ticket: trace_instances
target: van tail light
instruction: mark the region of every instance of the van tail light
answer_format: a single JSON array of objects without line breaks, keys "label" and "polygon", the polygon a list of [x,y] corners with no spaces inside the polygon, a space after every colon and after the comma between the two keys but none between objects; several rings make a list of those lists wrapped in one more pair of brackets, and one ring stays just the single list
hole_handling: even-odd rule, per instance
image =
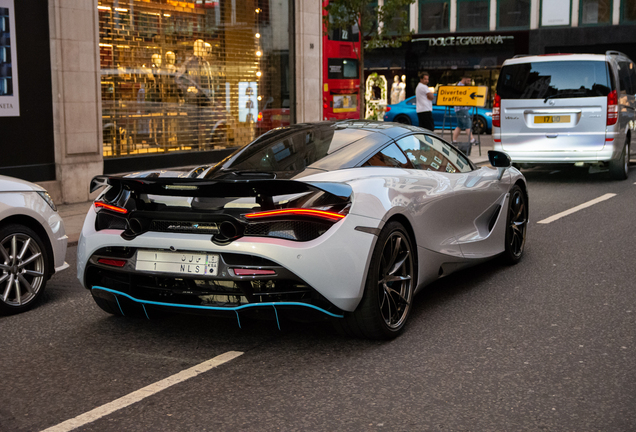
[{"label": "van tail light", "polygon": [[501,98],[499,95],[495,94],[494,102],[493,106],[492,115],[492,123],[493,127],[501,127],[500,115],[501,109]]},{"label": "van tail light", "polygon": [[608,126],[616,124],[618,119],[618,102],[617,91],[613,90],[608,94],[607,99],[607,118],[606,125]]},{"label": "van tail light", "polygon": [[262,122],[263,120],[263,113],[261,112],[259,112],[257,116],[257,122]]}]

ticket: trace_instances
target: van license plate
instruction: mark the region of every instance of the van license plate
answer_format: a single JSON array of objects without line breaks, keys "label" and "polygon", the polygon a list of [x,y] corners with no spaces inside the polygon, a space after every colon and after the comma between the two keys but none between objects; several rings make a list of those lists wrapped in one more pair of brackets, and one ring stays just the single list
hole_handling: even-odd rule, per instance
[{"label": "van license plate", "polygon": [[552,116],[542,116],[538,115],[534,117],[534,124],[556,123],[569,123],[570,121],[570,115]]}]

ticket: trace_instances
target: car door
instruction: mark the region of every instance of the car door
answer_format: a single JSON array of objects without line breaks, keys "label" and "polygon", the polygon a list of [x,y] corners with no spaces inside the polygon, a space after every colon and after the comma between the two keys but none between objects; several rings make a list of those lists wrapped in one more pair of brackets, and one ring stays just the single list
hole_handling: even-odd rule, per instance
[{"label": "car door", "polygon": [[[435,177],[452,189],[452,193],[440,194],[438,201],[432,209],[435,213],[433,219],[437,223],[425,232],[427,237],[437,229],[443,229],[453,233],[455,244],[466,258],[479,258],[492,256],[495,250],[499,253],[503,248],[504,241],[501,235],[504,231],[493,234],[498,217],[505,217],[506,213],[500,210],[505,209],[508,186],[506,180],[498,180],[498,170],[487,167],[475,169],[461,152],[435,136],[424,134],[416,134],[399,139],[397,143],[417,169],[434,172]],[[430,223],[431,218],[426,218],[426,222]],[[506,224],[497,224],[498,227]]]}]

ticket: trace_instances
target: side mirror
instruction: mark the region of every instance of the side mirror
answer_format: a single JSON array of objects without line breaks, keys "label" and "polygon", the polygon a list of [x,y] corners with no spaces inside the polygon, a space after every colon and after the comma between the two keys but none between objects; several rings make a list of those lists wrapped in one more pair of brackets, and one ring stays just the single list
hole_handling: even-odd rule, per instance
[{"label": "side mirror", "polygon": [[512,166],[512,161],[508,154],[499,151],[489,150],[488,155],[489,161],[492,166],[498,169],[499,174],[498,175],[498,180],[502,180],[501,179],[505,171]]}]

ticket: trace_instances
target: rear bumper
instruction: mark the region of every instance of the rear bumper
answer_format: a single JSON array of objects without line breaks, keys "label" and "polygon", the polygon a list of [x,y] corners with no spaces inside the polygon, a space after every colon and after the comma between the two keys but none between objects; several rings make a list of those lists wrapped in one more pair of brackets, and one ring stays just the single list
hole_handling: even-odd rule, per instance
[{"label": "rear bumper", "polygon": [[531,150],[526,143],[523,147],[523,151],[515,149],[515,145],[505,144],[505,142],[494,142],[493,150],[502,151],[508,154],[514,163],[571,163],[584,162],[589,163],[602,162],[606,162],[620,157],[623,146],[623,140],[614,139],[613,141],[607,141],[601,150],[587,150],[583,147],[579,148],[573,148],[566,150],[551,151],[541,150]]},{"label": "rear bumper", "polygon": [[[135,293],[128,290],[129,282],[125,282],[122,289],[118,289],[114,283],[106,284],[105,279],[117,280],[109,274],[102,278],[87,278],[89,269],[94,268],[91,261],[99,250],[105,248],[154,249],[167,249],[218,254],[222,256],[229,253],[234,255],[267,259],[273,262],[291,276],[285,277],[299,284],[305,284],[341,311],[354,311],[362,296],[368,262],[376,239],[374,235],[354,229],[358,226],[377,228],[381,221],[353,214],[349,215],[317,239],[305,242],[297,242],[276,238],[244,237],[222,246],[211,243],[209,235],[148,232],[130,241],[120,238],[121,231],[113,230],[95,231],[95,211],[90,209],[79,240],[77,268],[78,279],[89,290],[96,286],[117,290],[133,296],[137,301],[148,301],[152,298],[135,297]],[[186,279],[182,275],[170,274],[159,275],[134,271],[127,272],[124,267],[121,274],[127,278],[133,275],[166,279]],[[247,280],[260,279],[266,281],[268,277],[256,277],[234,278],[227,274],[212,278],[216,281],[234,282],[239,279]],[[143,286],[152,284],[144,280]]]}]

